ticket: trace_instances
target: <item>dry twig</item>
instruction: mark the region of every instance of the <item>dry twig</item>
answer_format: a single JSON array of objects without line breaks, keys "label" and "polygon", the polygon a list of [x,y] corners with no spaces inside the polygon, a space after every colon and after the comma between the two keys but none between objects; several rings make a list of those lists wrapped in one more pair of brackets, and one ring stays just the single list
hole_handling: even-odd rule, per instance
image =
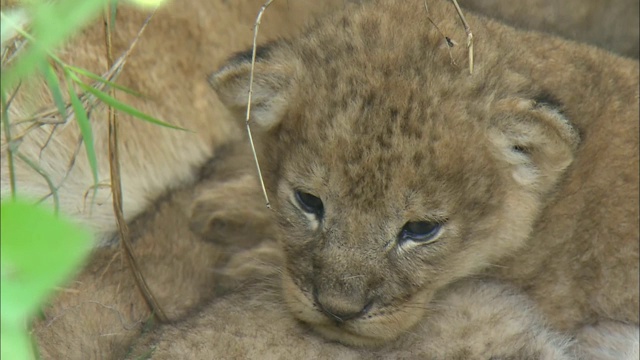
[{"label": "dry twig", "polygon": [[252,53],[248,99],[246,115],[246,125],[249,139],[259,178],[267,208],[271,210],[269,199],[266,190],[261,170],[257,156],[250,126],[250,116],[253,87],[254,72],[257,48],[257,37],[260,23],[264,12],[271,4],[274,0],[268,0],[261,8],[254,24],[254,32],[252,49]]},{"label": "dry twig", "polygon": [[427,13],[427,18],[429,21],[435,28],[438,31],[445,41],[450,59],[452,64],[457,67],[457,63],[455,61],[455,60],[451,51],[451,49],[454,45],[453,41],[448,37],[446,36],[432,19],[429,15],[428,3],[426,2],[429,0],[424,0],[424,6]]},{"label": "dry twig", "polygon": [[[467,35],[467,46],[468,52],[469,70],[470,74],[473,74],[474,65],[473,42],[473,35],[469,26],[456,0],[451,0],[454,5],[455,9],[461,20],[464,28]],[[457,65],[454,60],[450,49],[454,44],[449,37],[445,36],[445,35],[430,17],[427,14],[427,18],[431,23],[444,38],[449,49],[449,55],[453,64]],[[429,12],[427,0],[424,1],[425,11]]]},{"label": "dry twig", "polygon": [[470,74],[473,74],[474,64],[473,41],[473,35],[469,26],[462,12],[462,11],[457,2],[457,0],[452,0],[458,14],[463,24],[465,31],[467,35],[467,46],[468,52],[469,70]]},{"label": "dry twig", "polygon": [[[157,320],[164,323],[168,321],[168,319],[146,282],[133,253],[128,226],[123,214],[121,181],[119,161],[117,133],[118,129],[118,123],[115,109],[108,107],[108,125],[109,161],[112,193],[114,213],[116,217],[120,238],[121,249],[133,274],[137,285],[150,309]],[[107,7],[105,18],[105,37],[106,43],[108,64],[109,68],[113,68],[113,61],[111,41],[111,22],[110,9]],[[151,19],[155,13],[155,10],[149,16],[144,23],[138,33],[130,49],[132,49]],[[111,96],[115,97],[115,89],[111,88]],[[121,57],[123,65],[126,59]]]},{"label": "dry twig", "polygon": [[21,84],[19,83],[16,88],[10,99],[7,101],[4,93],[0,94],[2,106],[2,122],[5,135],[5,141],[7,145],[7,163],[10,179],[11,198],[15,201],[16,195],[16,182],[14,168],[14,150],[12,146],[13,139],[11,135],[11,129],[9,120],[8,109],[11,103],[15,97],[17,93]]},{"label": "dry twig", "polygon": [[51,179],[45,171],[39,166],[34,162],[24,155],[18,152],[19,153],[14,154],[22,161],[39,174],[46,182],[50,190],[53,197],[54,214],[58,215],[59,209],[59,198],[57,193],[56,188]]}]

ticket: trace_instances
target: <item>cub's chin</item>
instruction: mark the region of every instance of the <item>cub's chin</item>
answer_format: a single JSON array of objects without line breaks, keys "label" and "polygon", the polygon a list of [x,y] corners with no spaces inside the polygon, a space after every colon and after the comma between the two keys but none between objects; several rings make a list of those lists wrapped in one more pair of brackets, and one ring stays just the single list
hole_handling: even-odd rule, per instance
[{"label": "cub's chin", "polygon": [[297,285],[291,275],[285,271],[283,275],[283,295],[292,315],[309,326],[318,333],[327,339],[339,342],[348,345],[362,347],[378,347],[396,339],[401,335],[406,333],[412,328],[423,318],[432,295],[425,292],[418,293],[401,303],[385,306],[375,306],[362,316],[342,322],[333,319],[322,312],[314,302],[311,293],[303,290]]}]

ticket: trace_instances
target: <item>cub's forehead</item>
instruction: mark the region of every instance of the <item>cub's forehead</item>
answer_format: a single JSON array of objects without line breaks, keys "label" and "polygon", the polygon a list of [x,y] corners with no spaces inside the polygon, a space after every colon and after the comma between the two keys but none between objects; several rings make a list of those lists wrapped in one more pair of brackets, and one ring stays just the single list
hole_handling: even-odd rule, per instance
[{"label": "cub's forehead", "polygon": [[281,145],[281,152],[289,169],[300,175],[306,175],[313,182],[319,182],[337,196],[347,197],[352,205],[373,208],[387,196],[396,202],[414,191],[433,197],[454,193],[468,186],[470,175],[481,176],[488,166],[489,154],[484,145],[485,135],[474,122],[468,118],[464,109],[450,109],[432,104],[419,97],[418,90],[410,91],[404,88],[405,97],[390,98],[383,91],[377,92],[370,88],[365,96],[352,96],[344,106],[328,109],[319,104],[299,107],[289,112],[280,129],[279,139],[289,139],[290,143]]},{"label": "cub's forehead", "polygon": [[[300,60],[305,70],[299,77],[310,86],[316,85],[327,86],[334,90],[361,88],[365,85],[381,85],[391,82],[433,82],[438,80],[445,84],[451,81],[447,76],[466,73],[466,67],[454,64],[458,58],[464,60],[466,55],[466,49],[462,46],[448,47],[446,39],[429,21],[421,1],[410,1],[405,4],[377,3],[373,5],[355,7],[320,21],[303,35],[290,41],[287,48],[292,52],[292,56]],[[448,34],[465,34],[458,28]]]},{"label": "cub's forehead", "polygon": [[[294,90],[288,98],[289,107],[280,126],[279,142],[286,138],[281,148],[301,173],[313,169],[313,174],[325,177],[324,182],[331,182],[331,188],[352,199],[357,198],[366,203],[380,201],[380,196],[402,189],[409,191],[418,190],[424,193],[443,193],[447,187],[463,186],[467,173],[478,173],[474,168],[483,161],[485,133],[481,130],[487,114],[486,102],[482,101],[485,86],[468,78],[464,69],[451,69],[450,59],[444,51],[444,63],[411,47],[408,51],[397,49],[391,40],[374,43],[366,40],[370,46],[363,46],[362,37],[376,36],[374,34],[331,36],[333,29],[319,33],[320,39],[303,39],[294,45],[302,65],[295,77]],[[466,85],[460,86],[455,77],[463,77]],[[475,144],[475,150],[469,149],[469,144]]]},{"label": "cub's forehead", "polygon": [[286,95],[290,117],[294,118],[287,126],[304,126],[300,133],[308,132],[325,140],[347,136],[351,137],[364,136],[368,144],[385,148],[397,142],[426,141],[430,138],[442,136],[443,127],[453,128],[460,132],[472,130],[482,122],[490,102],[501,89],[494,84],[500,80],[492,77],[469,76],[466,67],[453,65],[449,50],[463,60],[467,51],[460,46],[450,49],[442,46],[445,41],[422,14],[411,20],[416,27],[425,27],[434,31],[412,31],[405,26],[399,27],[402,16],[386,17],[380,10],[363,13],[348,13],[325,22],[303,36],[287,43],[279,58],[296,60],[296,70],[292,75],[292,91]]}]

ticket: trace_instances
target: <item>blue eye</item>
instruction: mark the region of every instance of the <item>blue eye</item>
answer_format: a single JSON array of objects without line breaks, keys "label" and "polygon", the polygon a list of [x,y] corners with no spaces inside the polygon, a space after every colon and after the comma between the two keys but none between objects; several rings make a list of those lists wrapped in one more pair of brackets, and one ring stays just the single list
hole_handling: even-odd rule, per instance
[{"label": "blue eye", "polygon": [[416,221],[414,222],[407,222],[403,227],[398,237],[400,241],[404,241],[409,240],[416,242],[427,242],[431,240],[437,236],[440,230],[442,225],[436,222],[422,221]]},{"label": "blue eye", "polygon": [[321,199],[311,194],[296,190],[295,193],[296,199],[304,211],[311,214],[315,214],[320,219],[323,215],[324,211],[324,207]]}]

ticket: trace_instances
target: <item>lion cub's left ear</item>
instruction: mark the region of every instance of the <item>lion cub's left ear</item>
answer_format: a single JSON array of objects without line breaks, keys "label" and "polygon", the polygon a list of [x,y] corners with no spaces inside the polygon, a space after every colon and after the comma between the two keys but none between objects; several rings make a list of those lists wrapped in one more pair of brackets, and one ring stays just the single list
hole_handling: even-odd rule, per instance
[{"label": "lion cub's left ear", "polygon": [[496,148],[500,157],[510,164],[513,178],[516,182],[533,192],[544,193],[554,186],[560,177],[572,162],[580,142],[580,136],[577,130],[561,111],[561,105],[553,101],[547,101],[545,96],[538,100],[515,98],[499,100],[495,105],[495,115],[492,120],[490,132],[490,137]]},{"label": "lion cub's left ear", "polygon": [[[267,130],[275,126],[281,120],[291,89],[292,80],[294,77],[296,63],[291,56],[283,56],[284,49],[280,47],[279,43],[275,42],[257,48],[254,69],[252,90],[251,113],[250,121],[262,130]],[[237,116],[245,120],[250,86],[252,49],[234,56],[219,70],[209,77],[209,83],[216,92],[221,101]]]}]

